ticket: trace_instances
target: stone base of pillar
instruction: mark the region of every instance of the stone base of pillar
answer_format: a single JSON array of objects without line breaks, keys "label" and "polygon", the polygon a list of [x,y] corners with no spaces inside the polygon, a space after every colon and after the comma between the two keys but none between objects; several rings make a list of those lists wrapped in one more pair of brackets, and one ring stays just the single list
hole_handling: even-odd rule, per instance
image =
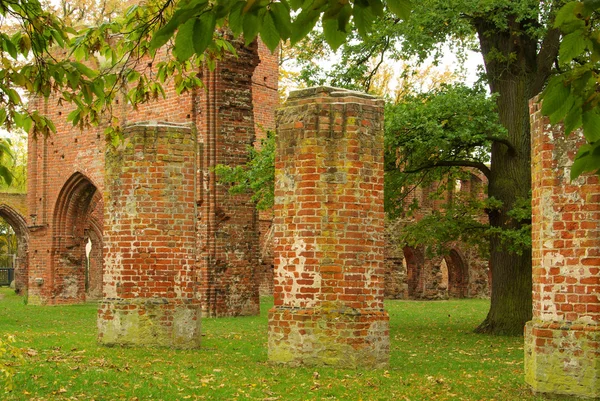
[{"label": "stone base of pillar", "polygon": [[384,311],[361,310],[346,308],[325,307],[304,309],[298,308],[276,307],[269,311],[269,326],[268,345],[270,361],[291,366],[330,366],[342,368],[379,368],[387,366],[389,359],[389,315]]},{"label": "stone base of pillar", "polygon": [[537,321],[529,321],[525,329],[525,379],[535,392],[561,394],[582,397],[600,397],[600,325],[594,325],[553,323]]},{"label": "stone base of pillar", "polygon": [[150,298],[148,299],[120,300],[105,300],[99,304],[98,327],[99,334],[98,339],[99,343],[105,345],[168,347],[183,349],[199,348],[201,340],[201,312],[199,304],[188,304],[162,298]]}]

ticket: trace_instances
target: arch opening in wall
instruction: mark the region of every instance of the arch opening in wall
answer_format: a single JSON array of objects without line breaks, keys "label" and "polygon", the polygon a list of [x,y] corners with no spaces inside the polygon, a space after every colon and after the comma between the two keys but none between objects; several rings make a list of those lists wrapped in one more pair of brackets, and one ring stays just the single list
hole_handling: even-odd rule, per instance
[{"label": "arch opening in wall", "polygon": [[445,264],[447,267],[447,293],[450,298],[464,298],[468,296],[468,272],[467,265],[464,260],[464,259],[457,250],[452,249],[449,254],[444,257]]},{"label": "arch opening in wall", "polygon": [[423,259],[419,251],[414,248],[406,246],[403,249],[405,269],[406,269],[406,276],[408,296],[410,298],[419,298],[423,296],[422,279],[422,275]]},{"label": "arch opening in wall", "polygon": [[[52,273],[52,294],[58,303],[80,302],[91,299],[99,299],[102,294],[102,237],[103,205],[102,196],[90,179],[80,173],[75,173],[67,180],[58,197],[53,220]],[[90,242],[89,253],[85,249]]]},{"label": "arch opening in wall", "polygon": [[5,273],[7,278],[10,276],[10,281],[14,281],[14,286],[16,294],[22,294],[26,293],[28,284],[28,250],[29,234],[25,218],[8,205],[0,204],[0,269],[6,269]]}]

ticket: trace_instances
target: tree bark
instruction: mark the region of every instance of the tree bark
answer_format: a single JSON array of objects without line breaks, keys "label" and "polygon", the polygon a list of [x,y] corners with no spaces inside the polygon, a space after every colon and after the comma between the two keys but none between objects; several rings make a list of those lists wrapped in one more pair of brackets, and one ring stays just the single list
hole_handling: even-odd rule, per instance
[{"label": "tree bark", "polygon": [[[522,21],[518,22],[516,16],[510,20],[508,28],[503,31],[488,20],[483,18],[474,20],[474,24],[478,34],[491,91],[498,94],[497,102],[500,121],[508,132],[508,139],[514,147],[511,149],[499,143],[492,144],[488,195],[502,201],[501,209],[490,211],[490,226],[509,229],[518,227],[525,222],[514,221],[506,214],[512,209],[519,198],[530,199],[531,181],[531,148],[528,100],[542,90],[535,82],[545,82],[550,69],[545,63],[553,61],[551,56],[541,65],[537,55],[538,39],[529,37]],[[532,266],[530,249],[518,254],[505,249],[499,238],[495,236],[490,243],[490,267],[492,274],[491,305],[487,317],[475,331],[484,333],[522,335],[525,323],[532,318]],[[539,73],[546,74],[546,77],[539,77]]]}]

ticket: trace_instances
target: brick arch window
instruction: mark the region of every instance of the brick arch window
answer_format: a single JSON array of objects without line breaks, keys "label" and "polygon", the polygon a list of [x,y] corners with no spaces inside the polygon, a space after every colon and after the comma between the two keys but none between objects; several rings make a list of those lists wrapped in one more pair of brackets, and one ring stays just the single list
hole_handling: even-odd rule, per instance
[{"label": "brick arch window", "polygon": [[424,259],[421,250],[407,246],[403,248],[404,257],[404,261],[406,265],[408,293],[409,298],[420,298],[423,294],[422,272]]},{"label": "brick arch window", "polygon": [[[103,203],[102,196],[92,181],[84,175],[78,172],[72,175],[65,183],[58,196],[53,219],[52,262],[53,296],[62,299],[74,299],[83,302],[87,297],[94,298],[99,298],[101,294],[101,278],[102,270],[101,253],[99,260],[97,254],[93,264],[87,261],[85,248],[89,239],[96,244],[96,249],[101,249]],[[91,279],[93,282],[94,294],[89,294]]]},{"label": "brick arch window", "polygon": [[17,242],[17,251],[15,256],[13,265],[14,269],[15,291],[20,294],[25,293],[28,285],[28,252],[29,232],[25,218],[13,208],[5,204],[0,204],[0,218],[4,219],[6,223],[11,226],[16,236]]},{"label": "brick arch window", "polygon": [[444,257],[448,272],[448,295],[452,298],[463,298],[467,296],[468,282],[468,268],[464,258],[458,250],[452,249],[448,255]]}]

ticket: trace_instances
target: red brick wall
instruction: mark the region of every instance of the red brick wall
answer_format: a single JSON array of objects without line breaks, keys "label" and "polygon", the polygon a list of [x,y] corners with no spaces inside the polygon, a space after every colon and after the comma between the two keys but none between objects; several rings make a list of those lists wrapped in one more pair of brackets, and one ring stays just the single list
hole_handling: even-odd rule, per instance
[{"label": "red brick wall", "polygon": [[246,164],[248,157],[248,148],[255,142],[252,77],[258,60],[256,48],[244,48],[236,41],[238,58],[228,57],[218,62],[215,71],[204,71],[202,78],[209,91],[201,93],[199,115],[202,122],[199,130],[204,149],[199,217],[198,223],[199,241],[199,293],[204,313],[209,316],[251,315],[259,313],[258,282],[256,276],[259,249],[257,213],[249,194],[230,195],[227,188],[219,183],[215,177],[214,168],[218,163],[233,166]]},{"label": "red brick wall", "polygon": [[35,138],[30,135],[28,145],[28,211],[27,222],[30,227],[29,262],[29,302],[34,303],[62,303],[79,302],[85,299],[84,289],[85,233],[86,228],[84,221],[88,221],[88,213],[94,213],[88,207],[95,193],[102,194],[104,179],[104,139],[101,128],[89,128],[82,130],[65,121],[70,109],[58,103],[55,97],[46,101],[33,98],[29,106],[39,110],[54,120],[58,132],[47,138]]},{"label": "red brick wall", "polygon": [[569,177],[577,146],[585,143],[581,132],[576,132],[566,139],[561,126],[552,127],[546,118],[542,117],[539,104],[534,101],[531,105],[532,139],[532,182],[533,320],[527,323],[525,334],[525,360],[526,380],[535,391],[591,397],[600,397],[600,345],[599,339],[600,329],[600,185],[597,175],[584,175],[573,181]]},{"label": "red brick wall", "polygon": [[[277,56],[264,52],[264,46],[260,45],[264,61],[253,75],[254,68],[257,62],[255,49],[245,50],[239,49],[241,60],[234,60],[231,56],[218,64],[219,86],[214,88],[218,100],[212,114],[220,119],[218,137],[210,155],[204,143],[208,113],[204,89],[197,89],[185,94],[177,95],[172,85],[165,86],[166,98],[143,105],[134,110],[121,99],[113,106],[123,125],[139,122],[156,121],[194,124],[198,129],[199,144],[197,158],[198,165],[205,164],[196,186],[196,201],[204,212],[200,217],[214,222],[211,233],[202,232],[202,223],[198,224],[199,234],[197,247],[198,267],[206,258],[204,237],[213,237],[219,253],[214,255],[211,286],[226,302],[220,301],[219,314],[257,313],[258,302],[254,270],[257,264],[258,247],[256,215],[246,196],[229,196],[224,188],[216,187],[210,219],[202,205],[209,174],[206,162],[239,164],[246,162],[246,146],[254,143],[254,118],[262,126],[273,128],[274,109],[268,109],[277,102]],[[30,256],[29,293],[31,303],[52,303],[79,302],[86,298],[95,298],[98,291],[98,270],[101,270],[102,200],[91,201],[104,192],[104,162],[105,140],[102,127],[81,130],[65,121],[70,109],[52,98],[47,101],[32,98],[31,107],[44,112],[56,122],[57,133],[48,138],[29,138],[27,211],[24,215],[30,230],[29,252]],[[85,248],[88,238],[92,238],[94,254],[88,283],[91,293],[85,294]],[[223,271],[223,261],[240,259],[246,260],[243,268]],[[150,72],[155,65],[141,64],[139,68]],[[255,102],[261,105],[256,109],[252,109]],[[166,54],[160,54],[158,59],[166,58]],[[69,185],[70,179],[78,185]],[[67,271],[74,273],[67,277]]]}]

